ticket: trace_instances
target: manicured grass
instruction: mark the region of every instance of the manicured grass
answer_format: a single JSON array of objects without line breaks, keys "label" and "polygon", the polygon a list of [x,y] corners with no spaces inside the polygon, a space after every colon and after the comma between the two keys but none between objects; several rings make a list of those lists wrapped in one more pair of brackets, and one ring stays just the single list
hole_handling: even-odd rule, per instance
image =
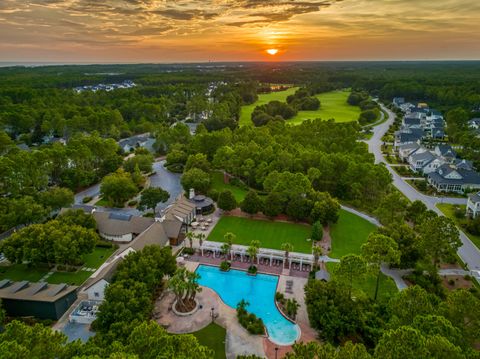
[{"label": "manicured grass", "polygon": [[237,202],[238,203],[242,202],[246,195],[248,191],[246,190],[233,185],[224,183],[223,177],[223,173],[221,172],[214,172],[212,175],[212,189],[214,189],[218,191],[219,192],[226,190],[230,190],[234,196]]},{"label": "manicured grass", "polygon": [[84,256],[84,266],[90,268],[98,268],[102,264],[114,253],[116,249],[115,248],[111,248],[95,247],[92,253],[90,253]]},{"label": "manicured grass", "polygon": [[[13,281],[18,281],[27,280],[31,282],[37,282],[46,275],[49,271],[48,269],[38,268],[30,268],[25,264],[16,264],[8,267],[0,267],[0,279],[9,279]],[[80,285],[91,276],[94,272],[81,270],[76,272],[55,272],[46,279],[47,282],[52,284],[65,283],[73,285]],[[98,269],[103,262],[111,256],[115,250],[114,248],[106,248],[96,247],[93,252],[84,256],[85,263],[83,267],[93,268]]]},{"label": "manicured grass", "polygon": [[191,333],[196,337],[200,344],[209,348],[215,351],[215,353],[213,358],[218,359],[225,359],[226,357],[225,347],[226,331],[224,328],[215,323],[211,323],[206,327],[196,332]]},{"label": "manicured grass", "polygon": [[331,227],[332,249],[329,255],[333,258],[340,258],[345,255],[355,253],[360,253],[361,245],[366,242],[368,235],[377,228],[373,224],[354,214],[341,209],[338,222]]},{"label": "manicured grass", "polygon": [[290,95],[294,94],[298,87],[293,87],[283,91],[273,92],[266,94],[259,94],[258,99],[255,103],[250,105],[242,106],[240,115],[239,126],[249,125],[253,125],[253,122],[251,120],[251,115],[255,107],[265,104],[271,101],[277,101],[286,102],[286,98]]},{"label": "manicured grass", "polygon": [[49,283],[56,284],[65,283],[71,285],[80,285],[88,279],[94,272],[79,270],[81,271],[75,272],[55,272],[45,280]]},{"label": "manicured grass", "polygon": [[455,208],[458,207],[465,213],[466,211],[466,205],[456,205],[444,203],[437,203],[436,205],[445,216],[452,219],[456,224],[459,228],[460,227],[470,240],[480,249],[480,236],[475,235],[471,234],[466,231],[462,229],[459,219],[455,216]]},{"label": "manicured grass", "polygon": [[13,281],[20,281],[27,280],[31,282],[37,282],[49,272],[48,269],[38,268],[33,268],[29,267],[25,264],[17,264],[10,266],[0,266],[0,280],[5,279],[9,279]]},{"label": "manicured grass", "polygon": [[112,207],[112,206],[108,200],[103,198],[101,198],[96,202],[95,203],[96,206],[107,207]]},{"label": "manicured grass", "polygon": [[[380,278],[378,294],[378,300],[382,301],[387,300],[398,292],[397,288],[394,281],[390,278],[381,273]],[[363,280],[354,281],[353,286],[354,289],[361,290],[372,299],[374,298],[376,282],[376,275],[367,275]],[[331,262],[326,264],[327,268],[334,279],[335,277],[335,268],[340,264]]]},{"label": "manicured grass", "polygon": [[306,240],[311,236],[311,227],[307,225],[251,219],[236,217],[222,217],[210,234],[208,238],[209,241],[223,242],[225,233],[230,232],[236,235],[236,239],[234,244],[249,245],[252,240],[259,240],[263,248],[281,249],[282,243],[288,242],[292,244],[295,252],[311,253],[311,242]]},{"label": "manicured grass", "polygon": [[351,106],[346,102],[351,91],[347,90],[343,90],[341,91],[333,91],[319,94],[315,96],[320,100],[321,104],[320,109],[315,111],[299,111],[295,117],[287,121],[288,123],[295,124],[299,124],[304,121],[310,119],[319,119],[326,120],[333,119],[337,122],[346,122],[357,121],[361,112],[360,108],[356,106]]},{"label": "manicured grass", "polygon": [[[350,92],[349,90],[343,90],[341,91],[334,91],[322,93],[315,96],[321,101],[320,109],[315,111],[299,111],[295,117],[287,121],[287,123],[294,124],[299,124],[308,119],[315,119],[319,118],[323,120],[333,119],[337,122],[348,122],[358,120],[361,111],[359,107],[350,105],[346,102]],[[256,106],[262,105],[274,100],[285,102],[287,97],[295,92],[298,87],[288,89],[288,90],[259,95],[259,99],[252,105],[243,106],[241,110],[240,120],[239,122],[240,126],[247,125],[253,125],[251,118],[251,114]]]}]

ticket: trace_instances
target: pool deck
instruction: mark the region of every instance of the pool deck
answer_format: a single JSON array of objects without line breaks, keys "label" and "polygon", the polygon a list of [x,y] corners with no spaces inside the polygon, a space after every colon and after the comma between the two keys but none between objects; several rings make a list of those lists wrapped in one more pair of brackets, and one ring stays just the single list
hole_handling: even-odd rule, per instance
[{"label": "pool deck", "polygon": [[[270,341],[267,336],[250,335],[238,322],[235,309],[228,306],[222,301],[216,292],[206,287],[202,287],[202,291],[196,297],[202,308],[190,316],[182,317],[175,315],[171,309],[174,301],[174,295],[166,290],[161,297],[156,300],[153,318],[170,332],[178,334],[195,332],[207,326],[212,321],[210,308],[214,308],[214,313],[218,315],[214,321],[227,329],[226,344],[226,351],[228,359],[241,355],[255,355],[266,358],[275,358],[275,348],[278,347],[278,358],[282,357],[288,352],[292,350],[291,346],[280,346]],[[279,276],[277,291],[284,293],[286,298],[295,298],[300,305],[297,315],[297,323],[301,329],[301,336],[298,342],[318,341],[316,331],[310,327],[304,299],[304,286],[307,281],[308,272],[301,277],[297,275],[291,276],[289,270],[280,267],[258,266],[261,272]],[[212,261],[217,259],[200,257],[202,262],[189,259],[185,263],[185,267],[191,271],[195,271],[200,264],[216,265]],[[292,293],[285,293],[287,279],[293,281]],[[246,264],[246,268],[231,265],[233,269],[248,269],[248,263],[237,263]]]}]

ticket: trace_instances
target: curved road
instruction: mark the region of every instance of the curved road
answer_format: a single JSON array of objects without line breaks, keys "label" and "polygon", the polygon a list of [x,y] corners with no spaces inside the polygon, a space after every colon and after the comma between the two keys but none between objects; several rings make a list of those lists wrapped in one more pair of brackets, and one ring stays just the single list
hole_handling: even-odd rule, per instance
[{"label": "curved road", "polygon": [[[383,142],[381,139],[395,120],[395,114],[382,104],[380,104],[381,108],[388,114],[388,120],[381,124],[373,128],[373,136],[367,142],[370,152],[374,154],[376,163],[384,163],[391,174],[393,178],[393,183],[410,201],[418,200],[422,201],[427,207],[440,215],[444,215],[435,205],[439,203],[462,204],[466,204],[466,198],[437,197],[428,196],[419,192],[400,177],[391,167],[386,161],[381,151],[381,146]],[[457,253],[463,262],[467,265],[469,269],[480,269],[480,251],[461,230],[460,237],[462,244]]]}]

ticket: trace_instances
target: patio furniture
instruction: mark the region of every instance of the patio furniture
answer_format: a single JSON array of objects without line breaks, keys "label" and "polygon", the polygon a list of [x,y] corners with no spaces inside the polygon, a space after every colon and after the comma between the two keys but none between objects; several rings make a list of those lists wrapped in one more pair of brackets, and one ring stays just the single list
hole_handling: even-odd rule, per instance
[{"label": "patio furniture", "polygon": [[213,219],[212,221],[212,218],[208,218],[207,221],[207,223],[212,223]]}]

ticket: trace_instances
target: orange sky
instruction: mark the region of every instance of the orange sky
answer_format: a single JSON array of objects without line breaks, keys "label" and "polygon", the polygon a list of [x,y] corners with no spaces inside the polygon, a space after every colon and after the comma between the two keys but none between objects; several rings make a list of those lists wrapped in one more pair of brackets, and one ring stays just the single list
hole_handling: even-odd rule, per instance
[{"label": "orange sky", "polygon": [[[0,61],[95,62],[178,62],[213,61],[299,60],[458,59],[480,59],[480,0],[242,0],[238,1],[218,0],[0,0]],[[273,57],[265,53],[267,48],[276,48],[280,51]]]}]

